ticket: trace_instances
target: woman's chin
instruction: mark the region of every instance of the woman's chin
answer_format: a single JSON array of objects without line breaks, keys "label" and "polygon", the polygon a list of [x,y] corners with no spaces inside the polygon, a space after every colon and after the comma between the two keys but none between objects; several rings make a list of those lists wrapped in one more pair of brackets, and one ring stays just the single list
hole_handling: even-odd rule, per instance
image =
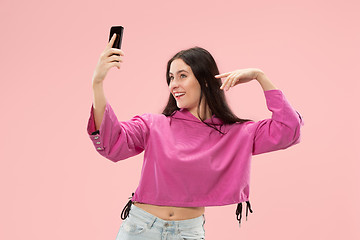
[{"label": "woman's chin", "polygon": [[177,107],[180,108],[184,108],[183,104],[181,104],[177,103]]}]

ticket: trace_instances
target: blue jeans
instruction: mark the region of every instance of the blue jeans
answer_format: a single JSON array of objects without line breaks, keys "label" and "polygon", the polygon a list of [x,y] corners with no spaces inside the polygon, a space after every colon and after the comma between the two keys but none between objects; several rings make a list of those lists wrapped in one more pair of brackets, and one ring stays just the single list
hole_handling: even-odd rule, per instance
[{"label": "blue jeans", "polygon": [[155,216],[144,210],[132,204],[128,216],[122,223],[116,239],[117,240],[187,240],[205,240],[205,231],[204,226],[205,222],[205,218],[204,214],[196,218],[188,219],[184,220],[170,221],[164,220]]}]

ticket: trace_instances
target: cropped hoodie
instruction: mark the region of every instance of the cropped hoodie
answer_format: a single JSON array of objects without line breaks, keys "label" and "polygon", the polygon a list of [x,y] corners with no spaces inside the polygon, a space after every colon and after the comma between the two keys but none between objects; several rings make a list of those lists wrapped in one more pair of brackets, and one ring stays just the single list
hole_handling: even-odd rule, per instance
[{"label": "cropped hoodie", "polygon": [[122,213],[122,219],[125,219],[134,201],[149,204],[166,206],[185,207],[219,206],[233,204],[237,204],[236,215],[240,225],[242,212],[242,202],[246,202],[246,217],[249,209],[252,212],[249,200],[251,159],[253,155],[284,149],[300,142],[300,128],[304,124],[301,115],[291,107],[291,106],[280,89],[264,91],[267,107],[272,113],[271,118],[258,121],[249,121],[242,123],[226,124],[214,115],[205,122],[220,130],[224,135],[203,123],[184,107],[175,111],[168,117],[162,114],[147,113],[135,116],[127,121],[119,121],[109,103],[107,101],[101,127],[96,132],[92,105],[87,130],[90,138],[98,153],[113,162],[117,162],[139,154],[144,151],[144,155],[140,181],[138,186]]}]

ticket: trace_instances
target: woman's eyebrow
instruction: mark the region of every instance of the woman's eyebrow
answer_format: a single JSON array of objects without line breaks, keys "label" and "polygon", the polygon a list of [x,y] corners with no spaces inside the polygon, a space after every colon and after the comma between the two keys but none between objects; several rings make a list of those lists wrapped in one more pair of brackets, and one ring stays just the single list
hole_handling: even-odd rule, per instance
[{"label": "woman's eyebrow", "polygon": [[[177,70],[177,74],[181,72],[184,72],[188,73],[188,72],[182,69],[178,71]],[[172,74],[170,71],[169,74]]]}]

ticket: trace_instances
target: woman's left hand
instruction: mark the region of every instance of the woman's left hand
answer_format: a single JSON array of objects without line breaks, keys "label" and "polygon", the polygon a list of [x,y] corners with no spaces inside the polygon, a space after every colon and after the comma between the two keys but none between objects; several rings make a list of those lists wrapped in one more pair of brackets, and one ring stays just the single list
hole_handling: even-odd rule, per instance
[{"label": "woman's left hand", "polygon": [[262,70],[255,68],[248,68],[246,69],[241,69],[230,72],[217,75],[215,75],[215,78],[222,78],[226,77],[226,78],[220,88],[220,89],[224,89],[228,92],[229,88],[241,83],[245,83],[257,78],[257,77],[259,73],[263,73]]}]

